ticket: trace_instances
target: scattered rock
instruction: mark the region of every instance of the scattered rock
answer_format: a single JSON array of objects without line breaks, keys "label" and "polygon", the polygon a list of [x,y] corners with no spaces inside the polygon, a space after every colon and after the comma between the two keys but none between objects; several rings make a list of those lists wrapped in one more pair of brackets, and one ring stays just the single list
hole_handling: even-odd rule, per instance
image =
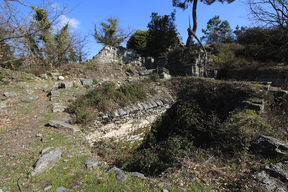
[{"label": "scattered rock", "polygon": [[86,138],[83,136],[82,135],[81,140],[82,144],[85,144],[86,142]]},{"label": "scattered rock", "polygon": [[50,120],[49,123],[50,126],[60,129],[65,129],[63,130],[67,129],[74,132],[80,131],[80,129],[78,127],[74,126],[71,125],[61,121],[55,120]]},{"label": "scattered rock", "polygon": [[36,134],[36,137],[42,137],[42,134]]},{"label": "scattered rock", "polygon": [[82,83],[78,80],[74,80],[73,83],[74,86],[77,87],[78,87],[82,86]]},{"label": "scattered rock", "polygon": [[48,76],[45,72],[43,75],[42,73],[39,77],[43,79],[46,79],[47,81],[48,77]]},{"label": "scattered rock", "polygon": [[97,167],[98,163],[98,161],[93,157],[91,157],[91,158],[85,161],[84,162],[84,163],[86,167],[86,168]]},{"label": "scattered rock", "polygon": [[116,180],[119,181],[125,181],[127,179],[127,175],[125,174],[124,173],[122,170],[116,167],[114,167],[112,168],[106,172],[109,173],[115,173],[116,175]]},{"label": "scattered rock", "polygon": [[171,77],[171,75],[170,74],[162,73],[161,75],[160,73],[160,78],[163,79],[170,79]]},{"label": "scattered rock", "polygon": [[242,102],[245,106],[244,105],[244,109],[249,109],[262,112],[264,109],[264,102],[263,104],[259,104],[248,101],[244,100],[246,101],[242,101]]},{"label": "scattered rock", "polygon": [[62,186],[60,188],[59,186],[56,190],[56,192],[63,192],[68,190],[68,189]]},{"label": "scattered rock", "polygon": [[34,94],[32,95],[28,95],[28,96],[23,98],[22,101],[27,100],[35,100],[39,99],[39,96]]},{"label": "scattered rock", "polygon": [[61,157],[62,153],[60,148],[56,148],[55,150],[51,151],[50,152],[45,154],[36,162],[35,167],[31,174],[32,176],[36,176],[42,173],[47,169],[55,164]]},{"label": "scattered rock", "polygon": [[50,185],[46,187],[45,186],[44,191],[50,190],[48,189],[52,188],[52,185]]},{"label": "scattered rock", "polygon": [[93,79],[85,79],[81,80],[81,82],[83,86],[87,85],[92,86],[93,84]]},{"label": "scattered rock", "polygon": [[265,171],[271,176],[275,178],[279,178],[282,182],[287,183],[288,183],[288,161],[284,161],[284,162],[277,163],[273,165],[267,166],[265,167]]},{"label": "scattered rock", "polygon": [[[51,92],[47,95],[50,96],[50,101],[54,101],[60,96],[60,92],[56,90],[52,89],[54,90],[50,91]],[[58,85],[57,86],[58,88]]]},{"label": "scattered rock", "polygon": [[50,93],[50,96],[53,97],[59,97],[60,96],[60,92],[56,90],[52,90]]},{"label": "scattered rock", "polygon": [[139,75],[142,76],[146,76],[156,72],[156,70],[154,69],[151,69],[147,70],[139,71]]},{"label": "scattered rock", "polygon": [[1,103],[0,101],[0,108],[6,108],[6,102],[2,101]]},{"label": "scattered rock", "polygon": [[68,82],[62,82],[59,87],[60,88],[72,88],[74,84],[72,84],[74,83],[70,81]]},{"label": "scattered rock", "polygon": [[66,79],[62,76],[59,76],[58,79],[59,80],[63,80]]},{"label": "scattered rock", "polygon": [[32,89],[27,89],[26,91],[29,95],[34,93],[34,90]]},{"label": "scattered rock", "polygon": [[53,147],[48,147],[44,149],[41,151],[41,154],[43,154],[50,150],[51,149],[55,148]]},{"label": "scattered rock", "polygon": [[145,178],[144,174],[137,172],[132,172],[132,175],[137,177],[144,178]]},{"label": "scattered rock", "polygon": [[17,94],[14,92],[6,92],[5,91],[4,96],[9,98],[10,97],[17,97]]},{"label": "scattered rock", "polygon": [[286,192],[287,190],[285,186],[282,185],[284,184],[279,183],[276,178],[270,177],[269,173],[268,175],[264,170],[260,172],[259,172],[252,176],[255,180],[259,182],[261,188],[266,191],[269,192],[275,192],[273,191],[282,192]]},{"label": "scattered rock", "polygon": [[254,149],[267,155],[278,155],[283,156],[288,154],[288,145],[282,141],[279,140],[269,136],[260,135],[256,140],[252,141],[252,146]]},{"label": "scattered rock", "polygon": [[110,78],[104,78],[100,81],[103,82],[111,81],[110,80]]},{"label": "scattered rock", "polygon": [[53,103],[52,106],[52,111],[53,113],[58,112],[63,112],[65,109],[65,105],[64,107],[62,103]]}]

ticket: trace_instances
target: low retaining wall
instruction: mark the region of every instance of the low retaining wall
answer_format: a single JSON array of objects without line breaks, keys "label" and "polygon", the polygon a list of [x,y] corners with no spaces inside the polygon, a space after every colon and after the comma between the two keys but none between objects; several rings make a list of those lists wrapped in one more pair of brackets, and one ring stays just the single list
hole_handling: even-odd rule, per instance
[{"label": "low retaining wall", "polygon": [[165,96],[158,95],[145,102],[139,103],[135,105],[127,107],[122,109],[118,109],[113,116],[105,116],[101,117],[94,121],[94,131],[89,133],[86,138],[92,147],[93,143],[101,139],[106,138],[112,138],[122,140],[133,142],[138,142],[142,140],[148,130],[149,131],[152,124],[159,117],[167,111],[175,102],[173,98],[170,94],[166,92]]}]

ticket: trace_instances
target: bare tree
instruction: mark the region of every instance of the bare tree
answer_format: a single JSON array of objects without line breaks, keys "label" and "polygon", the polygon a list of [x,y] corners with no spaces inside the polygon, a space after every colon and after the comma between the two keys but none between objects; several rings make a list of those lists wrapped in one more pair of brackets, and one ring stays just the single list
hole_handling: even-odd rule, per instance
[{"label": "bare tree", "polygon": [[[5,0],[0,3],[0,28],[2,29],[0,32],[0,43],[4,44],[8,44],[11,48],[13,52],[14,57],[9,60],[3,62],[12,62],[20,59],[24,60],[29,58],[29,60],[33,60],[34,65],[39,62],[39,58],[44,49],[35,43],[37,34],[46,27],[45,25],[39,26],[35,21],[35,10],[31,9],[30,13],[24,14],[21,10],[22,8],[29,5],[28,3],[24,3],[18,0]],[[47,11],[47,16],[52,25],[56,25],[60,20],[61,15],[68,14],[68,4],[63,4],[63,8],[59,9],[60,8],[54,9],[52,5],[58,1],[44,0],[40,7],[46,11]],[[32,5],[29,6],[32,8]]]},{"label": "bare tree", "polygon": [[83,36],[79,34],[74,34],[72,38],[73,38],[73,48],[77,56],[78,60],[79,63],[82,64],[82,62],[87,60],[88,52],[87,50],[89,42],[88,39],[87,41],[88,35],[84,36]]},{"label": "bare tree", "polygon": [[249,8],[250,13],[249,18],[256,24],[262,26],[263,35],[265,36],[265,40],[261,44],[262,47],[270,48],[268,55],[277,54],[281,57],[285,65],[288,65],[288,35],[287,37],[288,31],[288,0],[247,0],[247,4]]},{"label": "bare tree", "polygon": [[288,21],[288,1],[286,0],[248,0],[247,3],[249,7],[250,13],[250,18],[258,24],[263,25],[266,27],[280,27],[282,28],[287,27]]}]

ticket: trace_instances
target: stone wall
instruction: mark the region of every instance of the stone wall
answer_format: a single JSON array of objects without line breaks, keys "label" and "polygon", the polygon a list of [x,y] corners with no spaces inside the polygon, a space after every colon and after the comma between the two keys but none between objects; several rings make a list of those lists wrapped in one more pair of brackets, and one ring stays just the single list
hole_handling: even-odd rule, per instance
[{"label": "stone wall", "polygon": [[275,67],[273,68],[269,68],[265,69],[265,68],[260,69],[262,68],[251,70],[232,70],[227,73],[227,79],[246,81],[269,82],[272,82],[271,86],[275,86],[280,87],[280,86],[287,87],[288,85],[288,70]]},{"label": "stone wall", "polygon": [[143,64],[142,58],[140,57],[139,56],[136,51],[131,49],[127,49],[123,47],[119,46],[110,46],[106,45],[108,46],[104,46],[100,52],[95,56],[91,59],[97,60],[97,62],[106,64],[107,63],[112,63],[127,64],[131,64],[137,66],[142,66]]},{"label": "stone wall", "polygon": [[171,95],[167,90],[165,91],[161,90],[162,94],[157,95],[145,102],[141,102],[131,106],[116,110],[114,116],[110,116],[106,115],[100,117],[94,121],[94,125],[90,132],[86,138],[92,147],[95,142],[105,138],[113,138],[119,141],[124,140],[131,143],[136,143],[140,144],[144,137],[146,132],[149,131],[152,124],[155,120],[169,109],[175,101]]},{"label": "stone wall", "polygon": [[[126,64],[130,64],[133,66],[139,66],[144,67],[147,69],[155,69],[161,67],[167,68],[172,75],[199,76],[204,76],[204,53],[190,49],[184,48],[182,49],[169,51],[158,57],[140,57],[135,50],[125,48],[120,46],[116,47],[112,46],[105,46],[97,55],[92,58],[98,61],[96,62],[103,63],[111,63],[115,62],[123,65]],[[210,52],[208,55],[208,62],[212,59]]]}]

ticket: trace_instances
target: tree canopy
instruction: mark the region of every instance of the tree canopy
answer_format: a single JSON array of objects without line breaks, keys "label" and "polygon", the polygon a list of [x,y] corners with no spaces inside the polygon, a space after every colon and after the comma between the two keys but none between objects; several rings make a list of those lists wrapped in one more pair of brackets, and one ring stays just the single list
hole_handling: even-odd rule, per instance
[{"label": "tree canopy", "polygon": [[232,35],[232,30],[228,21],[226,20],[222,21],[219,19],[219,15],[217,16],[215,16],[207,22],[207,29],[202,29],[202,32],[205,34],[202,38],[201,36],[201,41],[205,39],[206,43],[211,44],[217,42],[231,42],[233,38]]},{"label": "tree canopy", "polygon": [[99,43],[105,45],[117,46],[121,44],[123,41],[129,37],[131,33],[129,32],[127,32],[123,29],[119,27],[119,22],[117,18],[108,18],[106,23],[104,22],[100,22],[101,28],[97,29],[97,27],[95,24],[94,31],[94,37],[98,44]]},{"label": "tree canopy", "polygon": [[[198,25],[197,20],[197,6],[198,0],[172,0],[173,5],[174,7],[178,7],[184,10],[186,10],[191,2],[192,3],[193,3],[192,11],[193,25],[193,29],[192,29],[194,33],[195,34],[197,30]],[[204,2],[205,4],[209,5],[213,4],[216,0],[204,0],[200,0],[200,2]],[[227,2],[227,3],[231,3],[235,1],[236,0],[217,0],[218,1],[222,3]],[[190,37],[191,33],[188,33],[191,40],[194,39]],[[188,41],[187,44],[189,43]]]},{"label": "tree canopy", "polygon": [[151,20],[148,24],[148,30],[144,31],[140,30],[133,34],[127,43],[127,47],[134,49],[140,54],[144,56],[158,56],[162,53],[167,51],[168,48],[175,48],[179,47],[181,42],[178,36],[175,24],[174,25],[175,19],[175,12],[173,12],[169,15],[165,15],[161,16],[154,12],[151,15]]}]

